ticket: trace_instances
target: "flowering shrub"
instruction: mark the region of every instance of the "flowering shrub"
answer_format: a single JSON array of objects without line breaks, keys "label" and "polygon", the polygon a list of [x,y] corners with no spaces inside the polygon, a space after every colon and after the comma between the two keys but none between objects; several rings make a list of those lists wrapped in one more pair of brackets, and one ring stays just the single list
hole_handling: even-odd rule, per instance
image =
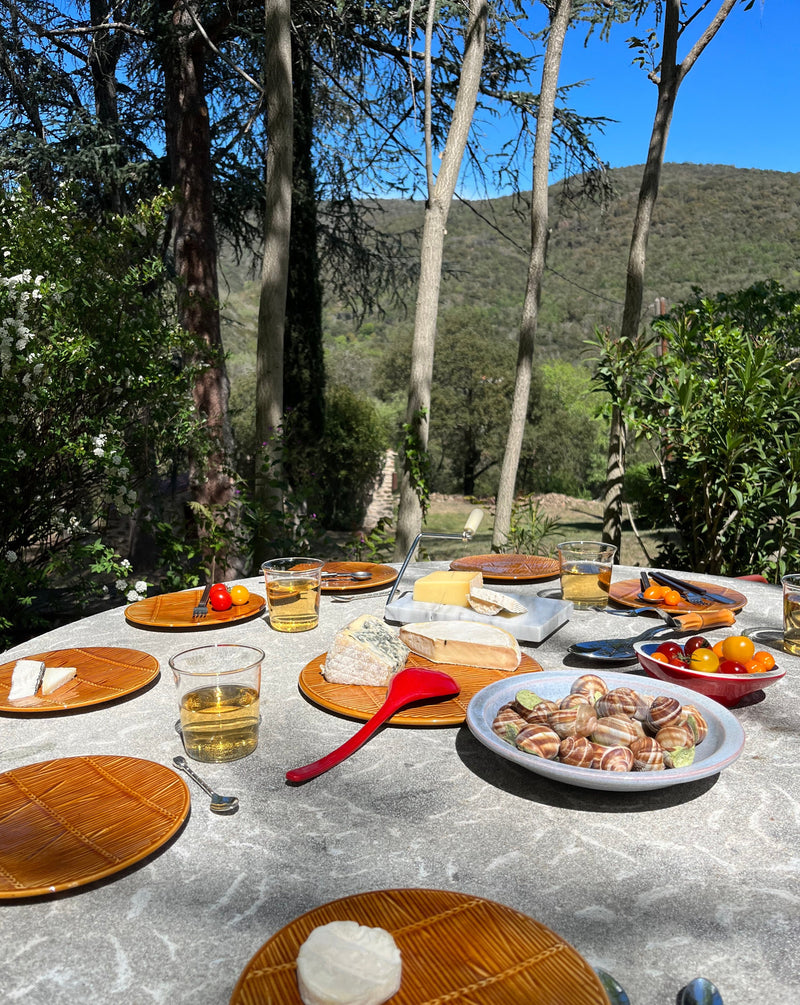
[{"label": "flowering shrub", "polygon": [[24,636],[25,626],[37,627],[30,616],[45,585],[76,583],[81,594],[114,589],[126,600],[144,595],[147,585],[119,554],[109,529],[116,527],[116,540],[125,540],[126,522],[159,492],[159,483],[190,448],[202,453],[203,432],[194,411],[191,391],[200,351],[192,338],[176,326],[163,265],[155,252],[168,201],[162,196],[125,217],[110,217],[100,225],[83,217],[66,188],[51,204],[37,203],[30,189],[24,185],[0,198],[0,590],[15,600],[0,613],[0,644]]}]

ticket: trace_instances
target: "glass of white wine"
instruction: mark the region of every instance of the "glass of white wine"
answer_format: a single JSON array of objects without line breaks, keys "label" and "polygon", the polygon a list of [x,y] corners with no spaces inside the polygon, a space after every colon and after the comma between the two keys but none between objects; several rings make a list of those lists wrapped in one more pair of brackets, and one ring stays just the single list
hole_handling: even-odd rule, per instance
[{"label": "glass of white wine", "polygon": [[594,541],[570,541],[557,544],[563,600],[573,601],[575,609],[584,609],[607,604],[611,580],[612,566],[616,552],[616,547],[610,544]]},{"label": "glass of white wine", "polygon": [[274,558],[262,564],[262,568],[265,578],[270,624],[273,630],[290,633],[301,632],[316,628],[319,622],[319,611],[321,587],[321,573],[324,561],[320,559],[297,557]]},{"label": "glass of white wine", "polygon": [[795,573],[782,576],[783,596],[783,639],[785,651],[795,655],[800,655],[800,573]]},{"label": "glass of white wine", "polygon": [[218,643],[185,650],[169,659],[178,694],[182,738],[186,754],[195,760],[206,762],[223,762],[239,759],[252,753],[258,745],[261,668],[265,651],[255,647],[239,644]]}]

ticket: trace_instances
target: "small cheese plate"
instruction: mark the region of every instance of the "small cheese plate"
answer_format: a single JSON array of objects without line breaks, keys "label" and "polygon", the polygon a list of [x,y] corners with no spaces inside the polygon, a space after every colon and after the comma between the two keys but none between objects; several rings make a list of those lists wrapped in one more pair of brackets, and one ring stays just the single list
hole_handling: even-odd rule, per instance
[{"label": "small cheese plate", "polygon": [[539,642],[546,638],[568,621],[573,608],[572,602],[528,595],[524,596],[511,593],[504,593],[526,607],[525,614],[511,614],[504,612],[493,615],[482,615],[470,608],[449,605],[414,601],[412,591],[403,593],[397,593],[385,607],[384,616],[387,621],[403,624],[430,621],[460,620],[490,624],[504,629],[521,642]]}]

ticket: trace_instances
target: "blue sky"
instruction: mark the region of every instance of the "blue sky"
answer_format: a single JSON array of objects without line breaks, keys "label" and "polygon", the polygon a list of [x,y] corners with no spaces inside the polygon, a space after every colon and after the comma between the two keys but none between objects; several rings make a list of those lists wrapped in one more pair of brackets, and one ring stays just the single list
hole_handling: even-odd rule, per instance
[{"label": "blue sky", "polygon": [[[666,161],[714,164],[795,172],[800,169],[800,0],[756,0],[750,12],[738,5],[681,85],[667,147]],[[656,89],[640,68],[630,65],[634,55],[626,40],[637,31],[632,25],[616,26],[609,43],[594,39],[584,48],[585,29],[577,28],[568,33],[559,81],[562,85],[584,80],[586,85],[572,92],[570,104],[578,113],[615,119],[593,137],[603,160],[615,167],[644,163],[655,109]],[[491,145],[488,122],[483,137]],[[719,2],[712,0],[711,9],[716,10]],[[538,91],[539,80],[530,83]]]}]

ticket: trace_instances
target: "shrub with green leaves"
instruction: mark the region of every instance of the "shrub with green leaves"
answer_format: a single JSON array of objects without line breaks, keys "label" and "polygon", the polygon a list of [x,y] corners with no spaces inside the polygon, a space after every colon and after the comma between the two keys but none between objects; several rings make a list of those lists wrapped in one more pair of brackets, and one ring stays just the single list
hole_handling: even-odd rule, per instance
[{"label": "shrub with green leaves", "polygon": [[37,597],[46,585],[77,583],[83,595],[100,583],[132,598],[145,590],[108,532],[112,520],[124,542],[126,520],[148,500],[158,496],[170,472],[190,448],[201,454],[204,435],[195,413],[191,393],[199,357],[196,342],[175,325],[164,268],[156,250],[169,200],[164,196],[124,217],[109,217],[101,223],[85,219],[66,187],[52,203],[39,203],[24,184],[15,191],[0,194],[0,548],[0,589],[17,599],[3,611],[0,642],[23,636]]},{"label": "shrub with green leaves", "polygon": [[[665,525],[672,522],[679,540],[667,544],[660,559],[681,568],[714,574],[735,575],[759,573],[774,581],[800,560],[800,384],[797,361],[787,350],[785,317],[776,312],[768,320],[760,310],[757,329],[750,330],[724,309],[731,301],[698,296],[653,324],[657,334],[665,340],[666,353],[653,361],[650,381],[640,381],[633,396],[637,429],[648,436],[657,449]],[[799,292],[786,302],[793,302],[796,315]]]}]

